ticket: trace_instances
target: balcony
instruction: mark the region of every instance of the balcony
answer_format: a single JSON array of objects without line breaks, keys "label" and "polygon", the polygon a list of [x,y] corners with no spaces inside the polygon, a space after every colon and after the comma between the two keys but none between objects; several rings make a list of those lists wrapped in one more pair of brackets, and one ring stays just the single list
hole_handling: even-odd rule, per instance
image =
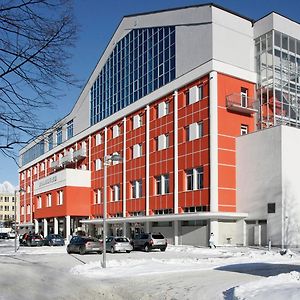
[{"label": "balcony", "polygon": [[37,195],[65,187],[91,187],[91,172],[86,170],[69,169],[67,168],[54,173],[35,181],[34,184],[34,195]]},{"label": "balcony", "polygon": [[73,153],[69,152],[65,155],[65,156],[61,158],[61,163],[63,166],[67,166],[68,165],[73,164]]},{"label": "balcony", "polygon": [[238,113],[250,115],[258,112],[258,109],[254,108],[256,103],[254,98],[247,97],[245,94],[234,93],[227,96],[226,97],[226,104],[227,110]]},{"label": "balcony", "polygon": [[73,159],[77,161],[81,160],[87,157],[86,148],[87,147],[84,147],[78,150],[74,151],[73,155]]},{"label": "balcony", "polygon": [[61,161],[52,161],[50,164],[51,169],[56,170],[60,169],[64,166],[61,164]]}]

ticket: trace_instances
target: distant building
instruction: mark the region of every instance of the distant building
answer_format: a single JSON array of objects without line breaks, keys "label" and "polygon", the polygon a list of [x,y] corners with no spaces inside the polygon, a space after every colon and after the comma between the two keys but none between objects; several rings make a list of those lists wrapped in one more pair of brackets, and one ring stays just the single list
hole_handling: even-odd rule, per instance
[{"label": "distant building", "polygon": [[[21,195],[20,209],[22,226],[48,232],[61,232],[67,237],[83,225],[91,234],[101,234],[104,192],[107,192],[108,234],[130,235],[140,231],[161,231],[173,244],[207,245],[210,232],[214,233],[216,244],[266,244],[269,239],[275,244],[300,245],[299,217],[300,213],[300,197],[298,180],[300,141],[300,24],[273,12],[256,21],[213,4],[206,4],[128,16],[121,21],[70,113],[20,151],[20,185],[26,192]],[[120,154],[123,160],[107,167],[107,185],[104,186],[103,165],[112,154]]]},{"label": "distant building", "polygon": [[[2,193],[4,192],[0,193],[0,222],[3,226],[6,225],[10,225],[14,224],[15,212],[15,207],[17,207],[17,210],[16,215],[18,216],[18,210],[19,204],[15,205],[15,198],[14,194],[8,193]],[[18,221],[18,217],[17,218],[17,223]]]}]

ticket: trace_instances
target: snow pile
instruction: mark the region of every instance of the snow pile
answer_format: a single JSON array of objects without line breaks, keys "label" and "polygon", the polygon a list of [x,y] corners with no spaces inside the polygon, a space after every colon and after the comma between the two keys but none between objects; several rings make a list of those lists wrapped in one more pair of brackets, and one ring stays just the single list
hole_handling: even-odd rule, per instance
[{"label": "snow pile", "polygon": [[233,299],[240,300],[266,300],[264,299],[280,300],[284,299],[295,300],[300,298],[300,273],[295,271],[285,274],[280,274],[276,276],[267,277],[261,280],[247,283],[235,288],[234,291],[234,295]]}]

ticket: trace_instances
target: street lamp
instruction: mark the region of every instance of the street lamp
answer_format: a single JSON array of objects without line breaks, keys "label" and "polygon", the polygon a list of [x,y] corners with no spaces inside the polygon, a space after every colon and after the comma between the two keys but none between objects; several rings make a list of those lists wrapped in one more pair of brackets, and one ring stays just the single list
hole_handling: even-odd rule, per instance
[{"label": "street lamp", "polygon": [[103,258],[102,267],[105,268],[106,268],[106,236],[107,228],[106,224],[107,214],[107,166],[111,165],[112,162],[122,161],[123,158],[118,154],[112,154],[114,155],[109,155],[104,157],[104,163],[103,161],[104,169],[104,189],[103,208]]},{"label": "street lamp", "polygon": [[15,233],[14,242],[14,249],[16,254],[17,250],[17,226],[16,222],[17,223],[16,217],[17,213],[16,215],[17,205],[17,193],[20,193],[25,191],[21,188],[22,189],[16,190],[14,192],[14,229]]}]

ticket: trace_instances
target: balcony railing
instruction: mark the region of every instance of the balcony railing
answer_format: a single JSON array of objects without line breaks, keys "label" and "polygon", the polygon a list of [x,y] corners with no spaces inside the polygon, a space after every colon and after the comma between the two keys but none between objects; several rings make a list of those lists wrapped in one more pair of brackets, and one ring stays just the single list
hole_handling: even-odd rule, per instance
[{"label": "balcony railing", "polygon": [[56,170],[62,168],[62,166],[61,161],[52,161],[50,164],[50,166],[51,168]]},{"label": "balcony railing", "polygon": [[78,161],[83,159],[87,157],[86,148],[87,147],[84,147],[78,150],[74,151],[73,155],[73,159]]},{"label": "balcony railing", "polygon": [[258,112],[258,109],[255,107],[257,102],[256,102],[254,98],[247,97],[245,94],[234,93],[227,96],[226,97],[226,106],[228,110],[239,113],[246,114],[252,114]]},{"label": "balcony railing", "polygon": [[64,166],[68,165],[73,163],[73,154],[69,152],[65,155],[65,156],[61,158],[61,164]]}]

